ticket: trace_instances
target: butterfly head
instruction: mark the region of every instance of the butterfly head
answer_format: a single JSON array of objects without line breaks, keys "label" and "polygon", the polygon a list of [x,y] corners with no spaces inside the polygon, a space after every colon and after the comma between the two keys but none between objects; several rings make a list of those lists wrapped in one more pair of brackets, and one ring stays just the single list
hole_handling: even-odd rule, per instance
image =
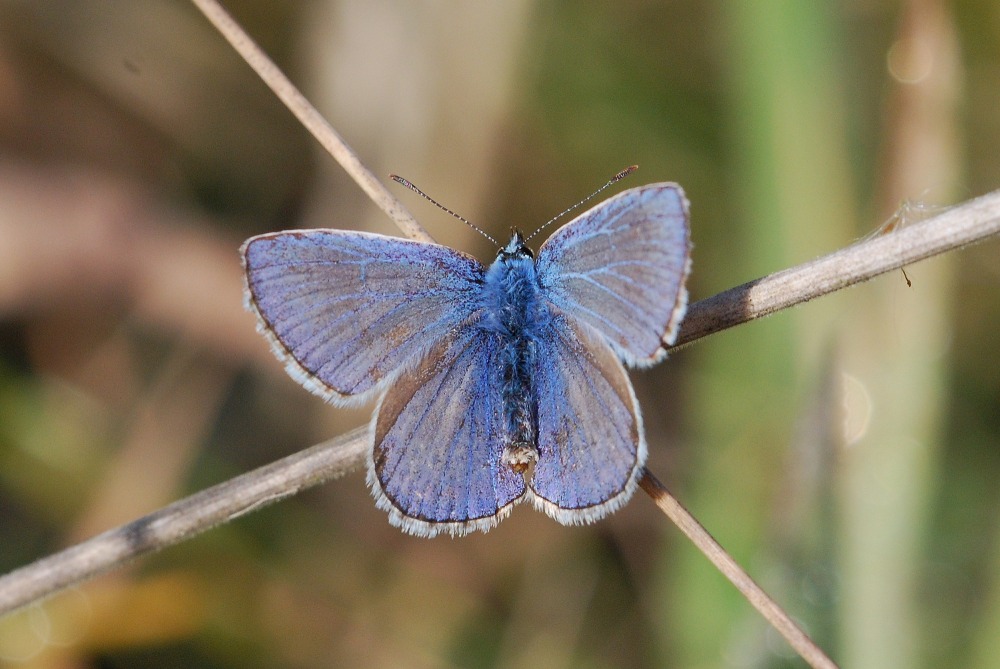
[{"label": "butterfly head", "polygon": [[510,240],[507,245],[499,250],[497,257],[497,261],[506,261],[514,259],[534,258],[534,254],[527,245],[523,234],[513,227]]}]

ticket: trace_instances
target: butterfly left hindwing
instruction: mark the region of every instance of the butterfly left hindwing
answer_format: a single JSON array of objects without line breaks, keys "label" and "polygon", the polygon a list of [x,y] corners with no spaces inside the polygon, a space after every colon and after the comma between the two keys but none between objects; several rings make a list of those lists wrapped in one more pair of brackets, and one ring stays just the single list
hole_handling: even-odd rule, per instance
[{"label": "butterfly left hindwing", "polygon": [[451,333],[435,345],[417,367],[399,379],[385,394],[373,421],[373,456],[368,478],[379,506],[389,511],[392,523],[413,534],[429,537],[441,532],[464,534],[475,529],[489,529],[499,521],[525,490],[523,479],[503,463],[501,386],[495,374],[498,353],[496,337],[471,327]]}]

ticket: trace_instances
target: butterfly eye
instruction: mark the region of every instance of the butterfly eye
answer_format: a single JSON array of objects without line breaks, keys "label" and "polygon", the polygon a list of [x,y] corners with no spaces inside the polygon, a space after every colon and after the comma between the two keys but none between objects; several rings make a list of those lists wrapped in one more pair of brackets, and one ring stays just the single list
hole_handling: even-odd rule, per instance
[{"label": "butterfly eye", "polygon": [[526,245],[524,236],[518,229],[512,228],[511,238],[507,245],[499,250],[497,256],[497,260],[503,261],[513,258],[529,258],[533,259],[534,255],[530,248]]}]

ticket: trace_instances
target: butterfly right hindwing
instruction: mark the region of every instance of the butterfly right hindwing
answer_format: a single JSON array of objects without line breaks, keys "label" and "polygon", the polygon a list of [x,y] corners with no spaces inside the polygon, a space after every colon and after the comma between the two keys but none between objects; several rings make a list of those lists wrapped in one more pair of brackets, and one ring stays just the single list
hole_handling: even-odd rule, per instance
[{"label": "butterfly right hindwing", "polygon": [[547,362],[538,372],[538,459],[530,486],[537,507],[563,524],[578,524],[592,522],[617,509],[629,499],[635,488],[638,475],[647,457],[638,404],[624,367],[611,347],[588,325],[558,315],[553,320],[551,334],[546,339],[542,356]]}]

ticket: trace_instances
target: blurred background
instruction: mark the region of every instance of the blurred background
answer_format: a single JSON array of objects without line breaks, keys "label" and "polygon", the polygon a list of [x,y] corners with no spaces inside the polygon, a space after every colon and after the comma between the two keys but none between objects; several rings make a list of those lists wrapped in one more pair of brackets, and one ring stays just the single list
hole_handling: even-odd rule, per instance
[{"label": "blurred background", "polygon": [[[1000,186],[1000,7],[995,0],[502,2],[228,1],[227,6],[379,175],[396,172],[503,239],[513,224],[529,232],[630,164],[642,166],[621,188],[677,180],[692,200],[694,300],[841,248],[888,225],[905,224]],[[243,310],[238,246],[248,235],[298,226],[395,231],[190,4],[181,0],[0,0],[0,571],[6,572],[183,497],[365,423],[372,409],[332,409],[290,381]],[[1000,667],[1000,265],[996,240],[906,268],[859,287],[698,342],[651,370],[633,373],[650,441],[650,467],[769,592],[845,667]],[[593,526],[568,529],[524,507],[487,535],[427,540],[402,535],[374,505],[358,471],[0,620],[0,666],[41,668],[420,667],[796,667],[803,663],[639,491],[626,509]],[[400,187],[397,194],[439,241],[492,260],[490,244]]]}]

